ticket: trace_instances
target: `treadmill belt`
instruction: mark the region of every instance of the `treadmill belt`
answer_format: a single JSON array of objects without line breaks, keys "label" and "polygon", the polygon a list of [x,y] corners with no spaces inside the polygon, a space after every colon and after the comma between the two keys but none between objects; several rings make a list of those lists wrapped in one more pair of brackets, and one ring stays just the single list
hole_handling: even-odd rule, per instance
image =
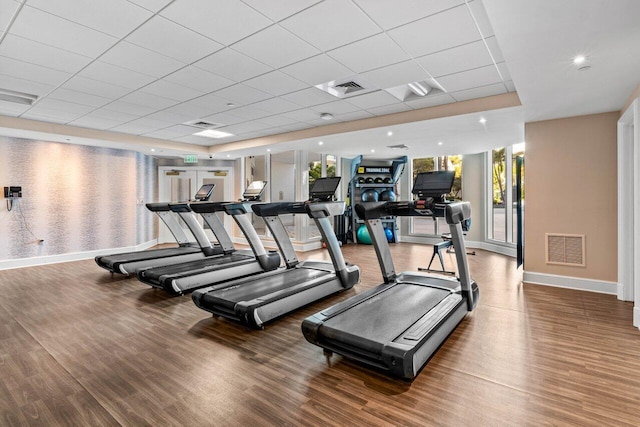
[{"label": "treadmill belt", "polygon": [[141,251],[110,255],[100,257],[100,262],[106,265],[112,265],[116,263],[127,263],[174,256],[185,254],[197,253],[201,251],[200,247],[184,246],[182,247],[178,247],[154,249]]},{"label": "treadmill belt", "polygon": [[221,269],[222,268],[227,268],[229,264],[238,262],[255,260],[255,257],[243,254],[233,253],[222,256],[217,256],[188,262],[143,270],[142,274],[145,279],[157,280],[162,276],[188,276]]},{"label": "treadmill belt", "polygon": [[217,290],[209,292],[203,295],[201,304],[204,306],[220,306],[233,309],[238,302],[249,301],[263,297],[276,292],[289,289],[299,284],[308,282],[323,276],[334,276],[334,273],[318,270],[302,268],[294,268],[296,269],[285,270],[281,273],[263,278],[258,277],[254,278],[250,278],[245,282],[239,285],[224,289]]},{"label": "treadmill belt", "polygon": [[380,354],[384,345],[396,338],[445,298],[451,294],[449,291],[421,286],[400,283],[374,297],[366,300],[327,320],[321,325],[322,337]]}]

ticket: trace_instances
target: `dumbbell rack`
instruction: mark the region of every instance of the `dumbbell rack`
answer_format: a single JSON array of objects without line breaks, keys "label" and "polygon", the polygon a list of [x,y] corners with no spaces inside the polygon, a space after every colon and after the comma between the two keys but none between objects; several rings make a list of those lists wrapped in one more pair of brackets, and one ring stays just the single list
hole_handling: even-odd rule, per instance
[{"label": "dumbbell rack", "polygon": [[[351,163],[351,177],[349,185],[349,200],[347,212],[349,219],[349,229],[348,233],[351,239],[354,243],[358,243],[357,234],[358,228],[365,223],[355,212],[354,206],[362,201],[362,193],[367,190],[376,190],[379,194],[384,191],[391,190],[397,193],[397,183],[404,170],[404,168],[409,159],[405,156],[394,159],[365,159],[360,155],[353,159]],[[384,226],[392,231],[392,243],[397,242],[396,221],[396,216],[381,218]],[[389,178],[391,182],[385,183],[360,183],[359,178],[369,178],[373,179],[378,178]]]}]

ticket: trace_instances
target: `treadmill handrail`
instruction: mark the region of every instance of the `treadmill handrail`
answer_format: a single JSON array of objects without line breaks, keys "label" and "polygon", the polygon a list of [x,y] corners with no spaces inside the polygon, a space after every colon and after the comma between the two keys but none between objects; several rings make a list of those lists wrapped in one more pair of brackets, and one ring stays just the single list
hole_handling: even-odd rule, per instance
[{"label": "treadmill handrail", "polygon": [[145,205],[147,209],[153,212],[167,211],[171,210],[168,202],[157,202],[153,203],[148,203]]},{"label": "treadmill handrail", "polygon": [[473,311],[475,304],[470,275],[462,225],[462,222],[471,217],[471,206],[469,202],[456,202],[447,205],[445,211],[445,216],[451,232],[453,246],[455,250],[459,278],[463,294],[467,302],[467,307],[468,311]]},{"label": "treadmill handrail", "polygon": [[401,201],[399,202],[365,202],[356,204],[355,208],[358,216],[364,219],[372,219],[390,216],[444,216],[444,210],[450,203],[440,203],[421,201]]},{"label": "treadmill handrail", "polygon": [[225,204],[230,202],[222,202],[218,201],[214,202],[210,201],[197,201],[189,203],[190,208],[195,212],[200,214],[204,213],[219,212],[224,212],[225,208]]}]

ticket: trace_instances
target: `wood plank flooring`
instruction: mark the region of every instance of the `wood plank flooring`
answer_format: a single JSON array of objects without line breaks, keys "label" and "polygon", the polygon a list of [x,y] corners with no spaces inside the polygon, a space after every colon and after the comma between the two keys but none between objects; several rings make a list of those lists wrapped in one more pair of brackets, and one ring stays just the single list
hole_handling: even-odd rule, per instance
[{"label": "wood plank flooring", "polygon": [[[335,355],[328,367],[321,349],[306,342],[299,329],[303,318],[381,282],[376,259],[371,246],[345,246],[345,258],[363,268],[362,281],[353,290],[325,299],[268,324],[264,331],[251,330],[227,320],[212,317],[192,304],[190,296],[173,297],[130,278],[112,277],[90,260],[19,269],[0,271],[0,425],[192,425],[427,425],[450,426],[521,425],[640,426],[640,332],[632,326],[632,304],[618,301],[614,296],[522,284],[513,259],[483,251],[469,257],[471,271],[480,288],[480,306],[462,322],[413,383],[402,382]],[[426,265],[432,247],[401,243],[392,247],[397,272]],[[444,255],[448,269],[455,269],[453,254]],[[325,253],[318,251],[304,255],[328,259]]]}]

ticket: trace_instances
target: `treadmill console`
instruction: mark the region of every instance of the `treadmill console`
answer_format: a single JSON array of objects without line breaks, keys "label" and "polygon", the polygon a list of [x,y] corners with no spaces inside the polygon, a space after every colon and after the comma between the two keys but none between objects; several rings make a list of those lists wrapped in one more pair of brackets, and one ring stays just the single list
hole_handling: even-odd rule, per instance
[{"label": "treadmill console", "polygon": [[200,187],[200,188],[196,194],[195,193],[194,199],[198,201],[207,201],[211,198],[215,184],[205,184]]},{"label": "treadmill console", "polygon": [[322,178],[317,178],[314,182],[310,190],[310,201],[330,201],[332,200],[341,180],[341,177],[324,177]]},{"label": "treadmill console", "polygon": [[253,181],[246,189],[243,195],[243,201],[260,201],[266,187],[267,181]]}]

